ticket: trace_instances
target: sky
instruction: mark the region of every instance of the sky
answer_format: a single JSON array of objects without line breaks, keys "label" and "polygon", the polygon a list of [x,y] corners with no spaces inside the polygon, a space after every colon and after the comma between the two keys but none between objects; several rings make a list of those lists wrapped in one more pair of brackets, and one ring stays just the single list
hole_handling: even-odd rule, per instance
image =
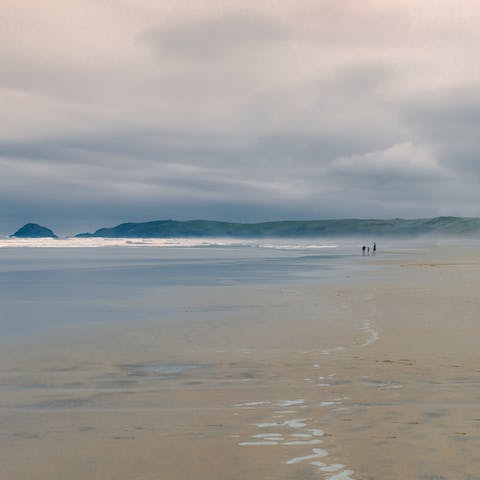
[{"label": "sky", "polygon": [[26,222],[42,223],[60,233],[77,233],[128,221],[206,219],[250,222],[289,219],[428,217],[440,215],[480,216],[480,140],[480,70],[478,66],[480,4],[466,0],[254,0],[188,0],[0,0],[0,234],[9,234]]}]

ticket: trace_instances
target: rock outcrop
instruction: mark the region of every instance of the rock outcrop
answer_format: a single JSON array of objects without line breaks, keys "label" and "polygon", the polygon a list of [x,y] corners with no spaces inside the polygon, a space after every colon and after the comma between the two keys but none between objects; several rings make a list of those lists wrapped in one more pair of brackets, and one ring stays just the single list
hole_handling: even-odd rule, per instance
[{"label": "rock outcrop", "polygon": [[58,238],[56,234],[50,229],[33,223],[28,223],[15,232],[11,237],[22,238]]}]

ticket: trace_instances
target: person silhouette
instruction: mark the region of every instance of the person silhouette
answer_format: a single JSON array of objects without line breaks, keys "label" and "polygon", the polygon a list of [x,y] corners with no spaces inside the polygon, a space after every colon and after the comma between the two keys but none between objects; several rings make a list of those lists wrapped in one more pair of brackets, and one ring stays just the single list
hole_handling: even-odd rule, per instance
[{"label": "person silhouette", "polygon": [[364,244],[362,247],[362,255],[365,256],[366,248],[366,247]]},{"label": "person silhouette", "polygon": [[377,255],[376,254],[377,247],[375,241],[373,244],[373,255]]}]

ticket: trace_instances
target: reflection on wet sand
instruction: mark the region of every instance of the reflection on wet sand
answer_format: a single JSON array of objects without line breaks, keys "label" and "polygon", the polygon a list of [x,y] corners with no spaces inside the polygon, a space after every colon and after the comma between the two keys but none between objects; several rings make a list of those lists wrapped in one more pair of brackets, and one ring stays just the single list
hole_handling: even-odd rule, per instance
[{"label": "reflection on wet sand", "polygon": [[[407,265],[398,260],[387,260],[378,272],[373,271],[359,281],[331,287],[297,286],[295,295],[283,296],[277,287],[261,289],[245,287],[207,289],[209,298],[215,298],[218,305],[255,305],[259,308],[238,309],[212,319],[120,330],[70,342],[1,349],[0,358],[0,477],[7,479],[49,480],[64,479],[231,479],[429,480],[452,479],[480,480],[478,449],[480,437],[480,372],[476,334],[477,330],[479,266],[468,252],[443,250],[417,257]],[[199,292],[186,306],[191,315],[198,315],[198,305],[206,303],[207,290]]]}]

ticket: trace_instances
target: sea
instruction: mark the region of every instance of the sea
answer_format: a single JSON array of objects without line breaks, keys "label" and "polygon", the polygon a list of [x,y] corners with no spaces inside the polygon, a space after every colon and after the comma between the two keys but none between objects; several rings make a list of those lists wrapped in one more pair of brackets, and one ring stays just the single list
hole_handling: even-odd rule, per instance
[{"label": "sea", "polygon": [[[216,287],[216,291],[242,286],[268,287],[274,285],[283,285],[337,282],[355,272],[373,267],[375,258],[362,258],[360,242],[353,239],[250,239],[246,240],[224,239],[76,239],[24,239],[2,238],[0,242],[0,342],[17,342],[43,336],[77,334],[97,328],[180,321],[185,315],[181,308],[182,300],[194,290]],[[385,244],[377,257],[393,254],[391,244]]]},{"label": "sea", "polygon": [[383,239],[378,243],[378,255],[362,256],[362,244],[372,246],[374,242],[359,238],[301,239],[270,238],[254,239],[196,238],[153,239],[97,238],[30,239],[0,238],[0,343],[30,341],[33,335],[37,339],[59,335],[77,335],[97,329],[175,322],[179,322],[188,317],[185,312],[189,295],[215,288],[215,295],[222,295],[222,290],[245,286],[262,288],[304,284],[339,284],[353,279],[357,281],[383,259],[400,255],[414,255],[425,246],[442,245],[449,241],[435,239],[407,240]]}]

